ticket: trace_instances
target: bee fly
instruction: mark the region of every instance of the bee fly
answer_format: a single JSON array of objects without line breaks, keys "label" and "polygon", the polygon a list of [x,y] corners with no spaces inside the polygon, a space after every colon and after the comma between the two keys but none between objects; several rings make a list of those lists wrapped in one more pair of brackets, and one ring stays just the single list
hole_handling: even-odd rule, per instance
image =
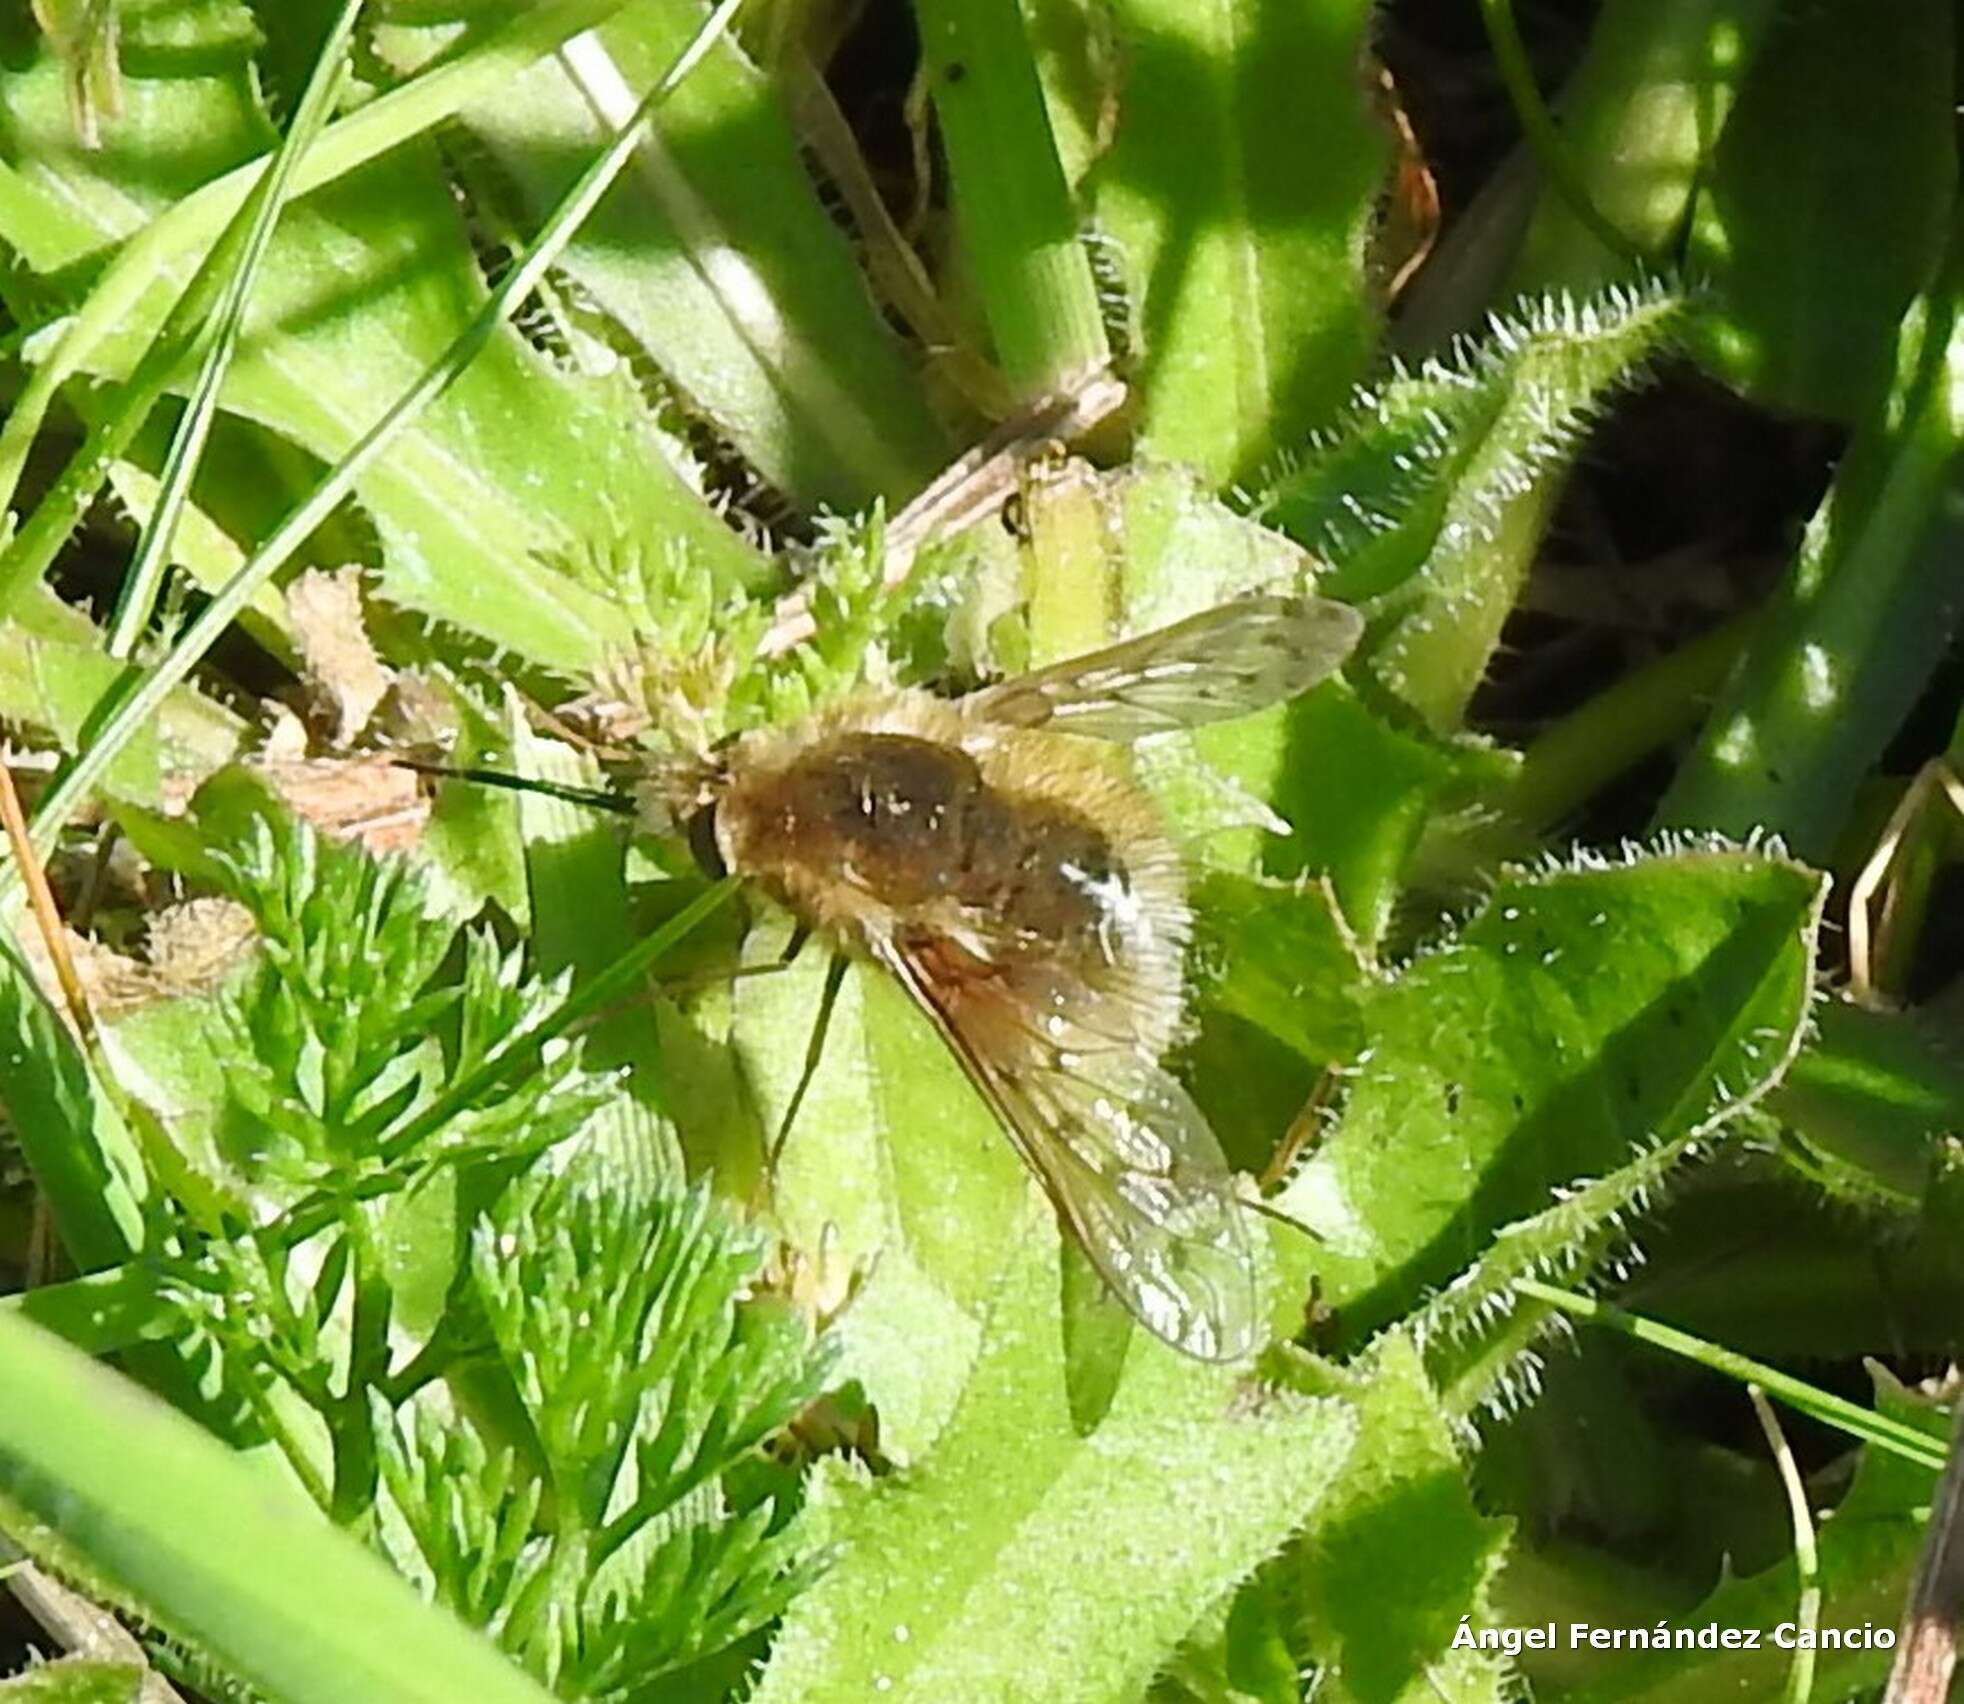
[{"label": "bee fly", "polygon": [[1250,1353],[1261,1337],[1252,1255],[1227,1163],[1201,1112],[1159,1061],[1181,1030],[1190,917],[1182,857],[1144,794],[1110,769],[1092,741],[1123,742],[1239,716],[1294,696],[1335,670],[1356,644],[1363,622],[1352,608],[1307,595],[1245,597],[1121,644],[949,700],[916,688],[864,694],[817,713],[799,725],[740,734],[688,775],[644,778],[636,795],[650,823],[682,824],[705,867],[753,880],[806,927],[886,969],[936,1030],[1113,1293],[1146,1328],[1172,1346],[1202,1360],[1227,1361]]},{"label": "bee fly", "polygon": [[1183,860],[1142,792],[1113,773],[1088,740],[1124,741],[1243,714],[1297,694],[1341,664],[1362,629],[1353,609],[1313,597],[1270,596],[1236,601],[1134,640],[949,701],[915,688],[852,699],[791,728],[751,731],[727,747],[691,799],[653,802],[691,812],[691,841],[716,867],[755,881],[807,925],[885,968],[934,1026],[1111,1289],[1150,1331],[1193,1356],[1218,1361],[1248,1353],[1260,1335],[1251,1258],[1226,1162],[1201,1113],[1159,1062],[1182,1025],[1184,956],[1190,927]]}]

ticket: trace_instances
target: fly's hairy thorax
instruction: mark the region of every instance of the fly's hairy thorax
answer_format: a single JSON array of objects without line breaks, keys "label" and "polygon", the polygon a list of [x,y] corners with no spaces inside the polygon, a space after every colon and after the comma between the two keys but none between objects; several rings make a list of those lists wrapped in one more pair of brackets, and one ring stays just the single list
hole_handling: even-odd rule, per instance
[{"label": "fly's hairy thorax", "polygon": [[926,954],[946,984],[986,985],[1049,1009],[1119,1001],[1145,1047],[1162,1047],[1176,1025],[1187,916],[1180,860],[1143,799],[1080,740],[982,724],[927,694],[902,693],[862,702],[788,733],[757,736],[736,750],[717,810],[717,836],[728,868],[758,881],[806,921],[864,949],[899,940]]}]

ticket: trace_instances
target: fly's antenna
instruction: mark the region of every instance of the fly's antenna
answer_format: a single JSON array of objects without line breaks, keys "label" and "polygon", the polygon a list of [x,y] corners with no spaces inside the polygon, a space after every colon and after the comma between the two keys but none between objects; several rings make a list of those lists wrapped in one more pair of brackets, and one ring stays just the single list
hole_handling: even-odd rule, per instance
[{"label": "fly's antenna", "polygon": [[569,803],[616,814],[633,814],[638,808],[634,798],[624,793],[584,788],[482,768],[450,766],[394,757],[393,766],[431,776],[460,780],[513,791],[541,794]]}]

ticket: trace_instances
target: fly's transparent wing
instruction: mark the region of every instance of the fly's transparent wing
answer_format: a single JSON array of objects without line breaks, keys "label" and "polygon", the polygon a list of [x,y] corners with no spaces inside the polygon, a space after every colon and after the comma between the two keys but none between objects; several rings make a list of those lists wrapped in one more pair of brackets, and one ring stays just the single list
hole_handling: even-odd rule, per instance
[{"label": "fly's transparent wing", "polygon": [[1125,642],[974,692],[961,702],[968,713],[994,723],[1125,741],[1243,715],[1298,695],[1338,669],[1364,631],[1361,615],[1348,605],[1306,595],[1269,595],[1236,600]]},{"label": "fly's transparent wing", "polygon": [[1018,1059],[993,1058],[918,957],[895,945],[879,952],[883,962],[936,1027],[1049,1195],[1062,1220],[1119,1300],[1145,1327],[1173,1347],[1204,1361],[1230,1361],[1251,1353],[1262,1337],[1251,1247],[1225,1159],[1203,1116],[1172,1076],[1121,1047],[1067,1060],[1040,1045]]}]

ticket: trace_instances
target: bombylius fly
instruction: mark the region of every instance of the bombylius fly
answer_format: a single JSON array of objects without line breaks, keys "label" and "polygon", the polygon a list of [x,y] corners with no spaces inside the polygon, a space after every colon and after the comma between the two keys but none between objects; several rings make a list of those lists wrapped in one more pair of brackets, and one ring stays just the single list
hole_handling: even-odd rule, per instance
[{"label": "bombylius fly", "polygon": [[636,789],[645,820],[660,831],[681,826],[706,869],[754,881],[807,928],[886,969],[939,1034],[1112,1292],[1158,1338],[1203,1361],[1247,1355],[1262,1337],[1251,1247],[1222,1149],[1192,1099],[1159,1062],[1182,1028],[1189,915],[1183,858],[1144,792],[1117,772],[1095,742],[1126,742],[1243,715],[1297,695],[1336,670],[1358,641],[1363,621],[1351,607],[1305,594],[1243,597],[1144,635],[950,700],[917,688],[861,693],[787,727],[747,731],[691,765],[653,767]]},{"label": "bombylius fly", "polygon": [[913,688],[853,697],[794,726],[748,731],[717,752],[683,798],[656,780],[650,805],[689,822],[691,842],[708,864],[756,882],[805,925],[887,970],[938,1032],[1111,1290],[1149,1331],[1206,1361],[1242,1357],[1261,1336],[1250,1246],[1221,1149],[1200,1111],[1159,1060],[1181,1030],[1189,917],[1183,859],[1144,792],[1117,773],[1092,741],[1122,742],[1242,715],[1298,694],[1340,666],[1363,628],[1351,607],[1307,595],[1239,599],[1141,637],[950,700]]}]

